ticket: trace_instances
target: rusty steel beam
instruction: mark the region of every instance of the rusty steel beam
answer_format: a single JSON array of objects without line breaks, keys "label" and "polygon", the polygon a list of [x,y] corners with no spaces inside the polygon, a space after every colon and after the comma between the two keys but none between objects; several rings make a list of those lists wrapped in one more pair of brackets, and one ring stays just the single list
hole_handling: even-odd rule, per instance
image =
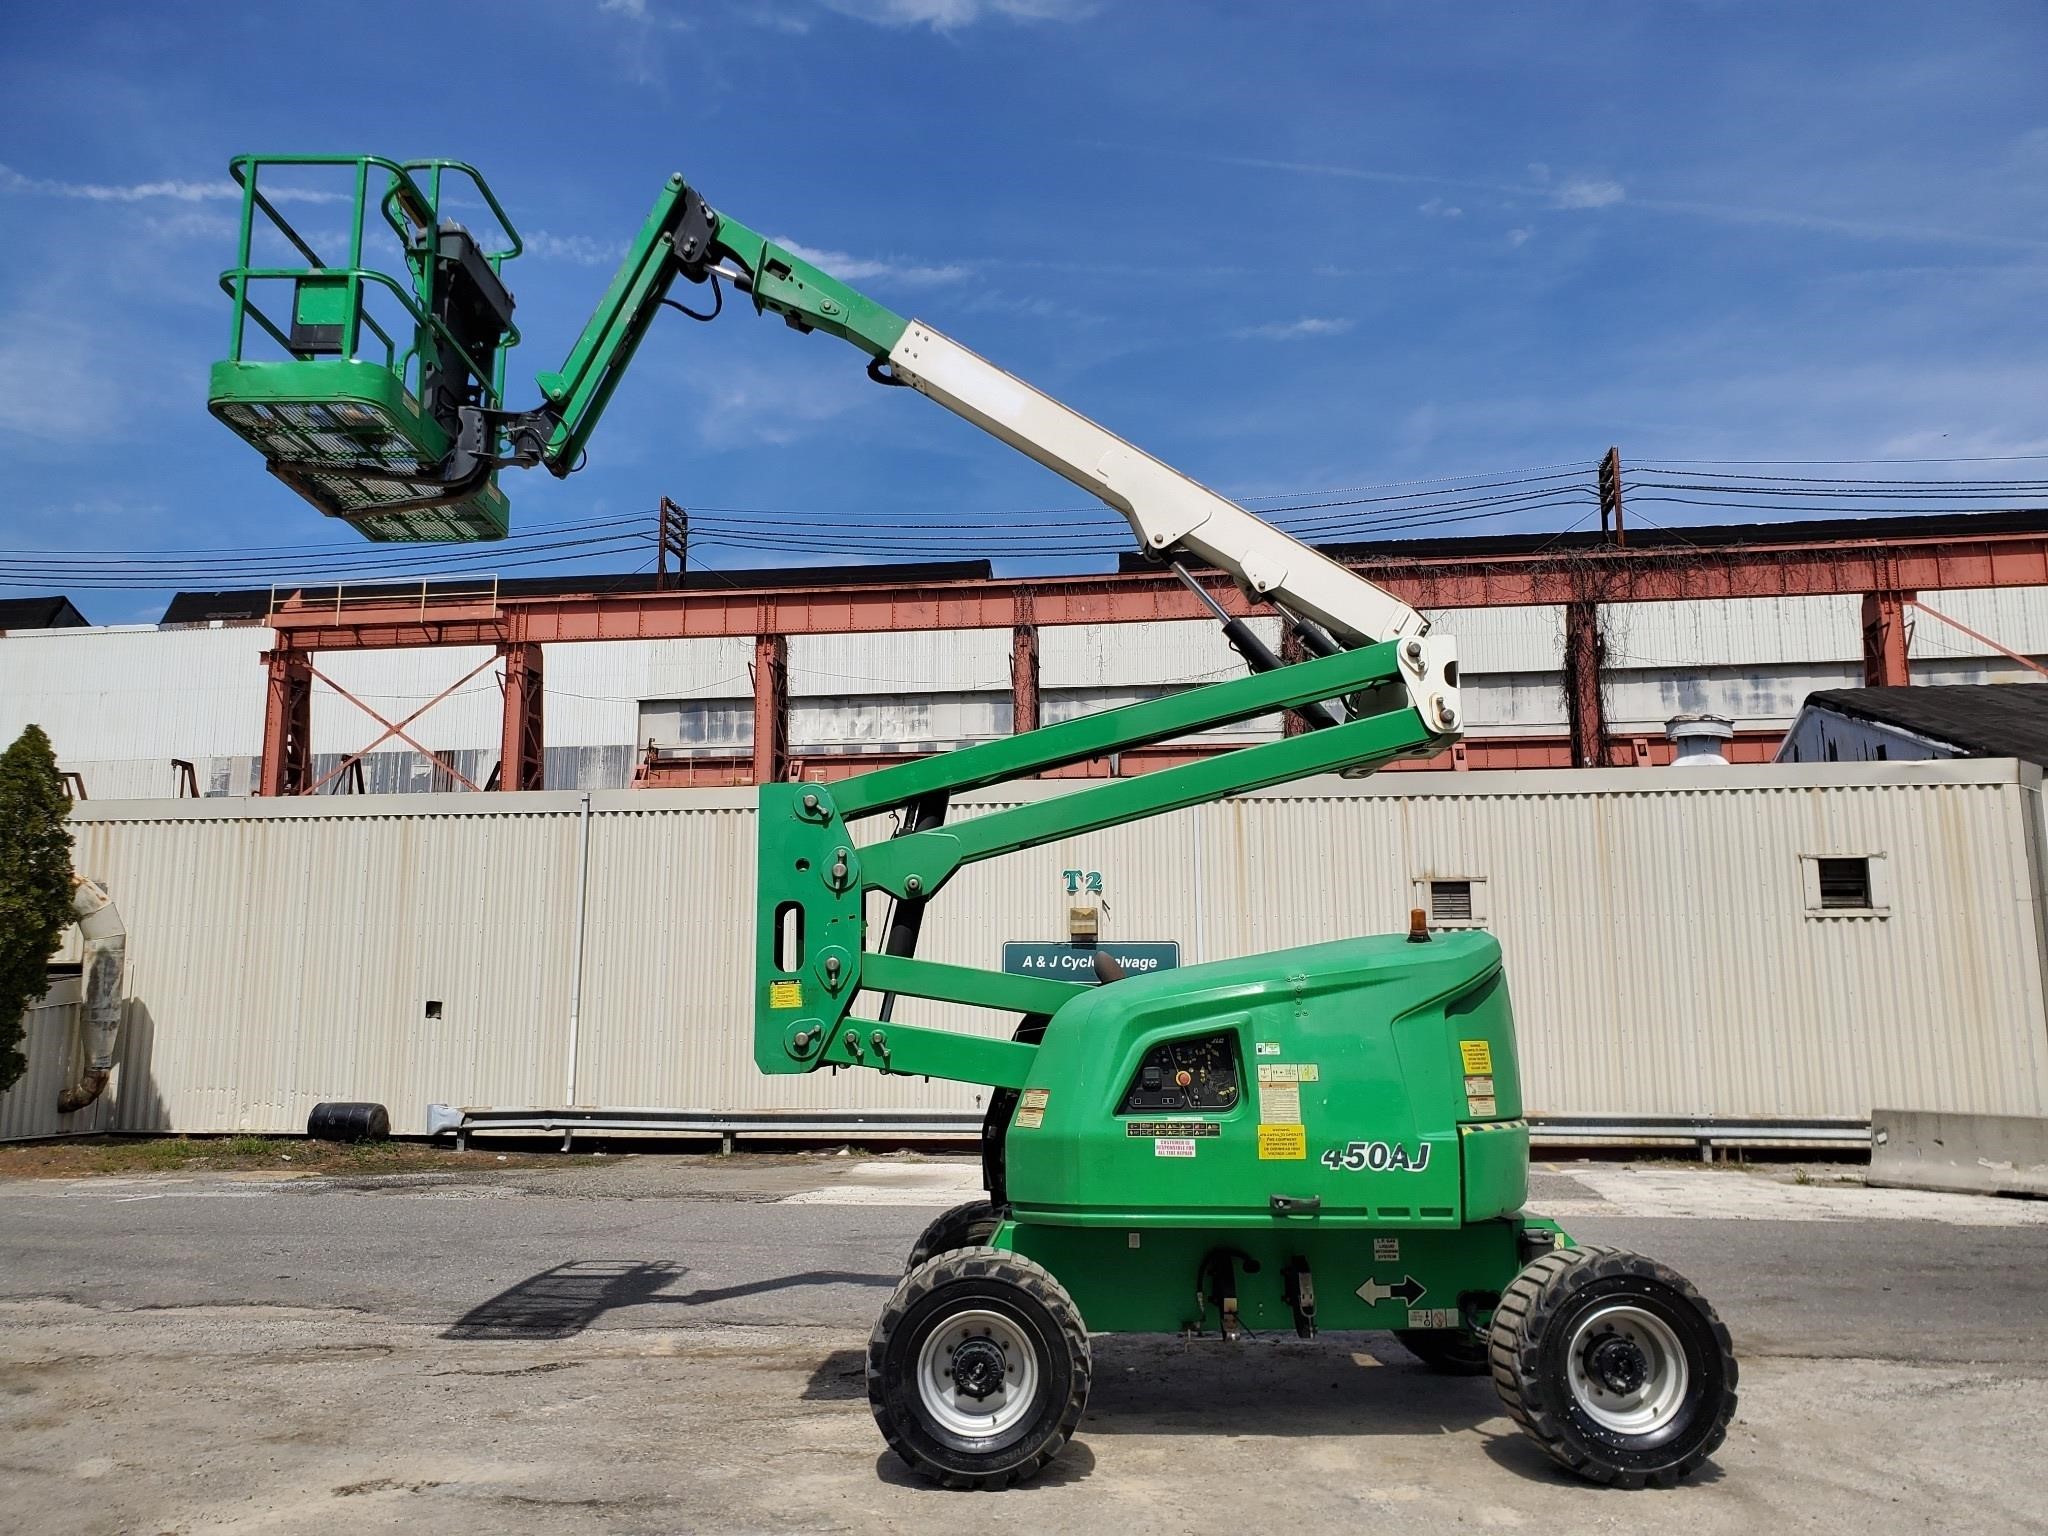
[{"label": "rusty steel beam", "polygon": [[789,763],[789,707],[787,641],[781,634],[760,634],[755,638],[755,658],[752,669],[754,698],[752,764],[754,784],[778,783],[786,777]]},{"label": "rusty steel beam", "polygon": [[[1382,772],[1572,768],[1573,745],[1568,735],[1524,735],[1467,737],[1450,750],[1428,759],[1402,760],[1389,764]],[[1120,754],[1115,762],[1106,757],[1065,765],[1040,777],[1094,779],[1128,777],[1207,759],[1236,748],[1233,743],[1193,741],[1149,746]],[[743,786],[753,782],[750,758],[724,755],[666,757],[657,752],[635,772],[635,788]],[[829,782],[935,754],[914,752],[856,753],[825,751],[791,757],[789,775],[810,782]],[[1722,749],[1732,763],[1772,762],[1783,736],[1776,731],[1740,731]],[[1628,740],[1628,763],[1646,767],[1668,766],[1676,754],[1676,746],[1661,736],[1637,736]]]},{"label": "rusty steel beam", "polygon": [[496,787],[504,791],[537,790],[545,788],[544,664],[542,647],[532,644],[516,644],[499,647],[504,666],[500,769]]},{"label": "rusty steel beam", "polygon": [[1890,590],[1864,593],[1861,614],[1865,687],[1908,686],[1911,682],[1904,609],[1911,594]]},{"label": "rusty steel beam", "polygon": [[1604,649],[1597,603],[1581,600],[1567,604],[1565,615],[1563,681],[1573,768],[1606,766],[1607,740],[1602,677]]},{"label": "rusty steel beam", "polygon": [[[1200,600],[1169,573],[1136,570],[1084,576],[600,594],[378,605],[283,604],[269,617],[281,647],[305,651],[448,645],[541,644],[607,640],[915,631],[1209,618]],[[1353,567],[1418,608],[1451,608],[1931,591],[1944,588],[2048,585],[2048,532],[2000,532],[1849,541],[1784,541],[1725,547],[1632,546],[1507,555],[1451,555],[1353,560]],[[1233,615],[1254,612],[1227,579],[1209,572],[1203,583]]]},{"label": "rusty steel beam", "polygon": [[309,655],[282,647],[262,653],[267,670],[265,717],[258,795],[282,796],[306,793],[312,782],[311,715],[313,673]]},{"label": "rusty steel beam", "polygon": [[1033,619],[1034,607],[1031,593],[1020,593],[1018,604],[1018,621],[1014,627],[1011,658],[1013,706],[1012,732],[1017,735],[1037,730],[1041,724],[1039,637],[1037,626]]}]

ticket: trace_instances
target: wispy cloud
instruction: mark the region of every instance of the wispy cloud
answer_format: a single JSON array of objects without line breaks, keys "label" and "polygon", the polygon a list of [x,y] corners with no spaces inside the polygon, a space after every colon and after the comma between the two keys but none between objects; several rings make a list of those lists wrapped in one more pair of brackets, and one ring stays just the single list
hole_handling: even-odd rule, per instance
[{"label": "wispy cloud", "polygon": [[558,235],[540,228],[524,236],[525,253],[545,261],[557,261],[579,266],[594,267],[614,265],[622,259],[624,247],[618,243],[601,241],[582,234]]},{"label": "wispy cloud", "polygon": [[1353,328],[1355,322],[1351,318],[1304,317],[1293,321],[1268,323],[1240,328],[1231,333],[1238,339],[1251,339],[1285,341],[1344,334]]},{"label": "wispy cloud", "polygon": [[678,32],[694,30],[689,20],[659,11],[646,0],[598,0],[597,12],[649,27]]},{"label": "wispy cloud", "polygon": [[1463,207],[1447,204],[1441,195],[1430,199],[1418,207],[1418,211],[1427,217],[1455,220],[1463,216]]},{"label": "wispy cloud", "polygon": [[1991,233],[1955,227],[1840,217],[1801,211],[1639,195],[1609,177],[1573,176],[1553,180],[1546,165],[1531,166],[1531,180],[1522,183],[1490,182],[1368,167],[1243,156],[1199,156],[1210,163],[1382,184],[1444,188],[1534,201],[1560,211],[1591,211],[1617,206],[1720,223],[1792,229],[1864,240],[1922,242],[1980,248],[2035,251],[2048,250],[2048,239]]},{"label": "wispy cloud", "polygon": [[[126,184],[103,184],[28,177],[0,163],[0,193],[57,197],[99,203],[127,204],[161,200],[190,203],[240,199],[241,188],[226,178],[216,181],[176,179]],[[318,189],[265,186],[264,195],[272,202],[330,203],[349,201],[349,194]]]},{"label": "wispy cloud", "polygon": [[1519,227],[1508,230],[1506,237],[1507,241],[1511,249],[1519,249],[1533,237],[1535,231],[1526,227]]},{"label": "wispy cloud", "polygon": [[778,236],[774,241],[792,254],[842,281],[851,282],[885,278],[912,285],[934,285],[956,282],[967,276],[968,268],[958,264],[933,265],[907,261],[897,258],[879,259],[858,257],[842,252],[812,248]]},{"label": "wispy cloud", "polygon": [[1554,205],[1561,209],[1594,209],[1606,207],[1624,201],[1627,192],[1619,182],[1609,179],[1598,179],[1575,177],[1564,182],[1551,194]]},{"label": "wispy cloud", "polygon": [[901,28],[925,26],[939,32],[953,31],[994,17],[1014,22],[1076,21],[1090,17],[1097,8],[1092,0],[822,0],[825,8],[845,16],[883,26]]}]

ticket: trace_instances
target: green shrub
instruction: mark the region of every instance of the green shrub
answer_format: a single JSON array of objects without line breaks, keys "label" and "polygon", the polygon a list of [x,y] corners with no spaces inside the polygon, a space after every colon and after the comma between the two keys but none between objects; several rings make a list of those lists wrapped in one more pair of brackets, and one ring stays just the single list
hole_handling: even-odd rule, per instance
[{"label": "green shrub", "polygon": [[22,1047],[25,1010],[47,991],[47,965],[71,919],[71,836],[66,821],[69,805],[48,737],[32,723],[0,758],[0,1092],[15,1084],[28,1066]]}]

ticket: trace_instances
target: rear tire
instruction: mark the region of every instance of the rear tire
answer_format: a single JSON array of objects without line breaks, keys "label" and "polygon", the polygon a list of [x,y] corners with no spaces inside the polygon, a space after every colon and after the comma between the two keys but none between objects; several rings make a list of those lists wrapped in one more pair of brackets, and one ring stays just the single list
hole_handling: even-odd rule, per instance
[{"label": "rear tire", "polygon": [[963,1203],[945,1212],[931,1222],[916,1239],[904,1266],[906,1274],[938,1254],[964,1248],[986,1246],[1005,1217],[986,1199]]},{"label": "rear tire", "polygon": [[1052,1274],[1027,1258],[978,1246],[937,1255],[904,1277],[881,1315],[870,1341],[866,1373],[871,1408],[888,1446],[918,1475],[953,1489],[998,1489],[1034,1477],[1061,1452],[1085,1409],[1091,1370],[1089,1339],[1077,1309]]},{"label": "rear tire", "polygon": [[1668,1487],[1703,1463],[1722,1443],[1737,1404],[1738,1368],[1728,1331],[1696,1288],[1670,1268],[1638,1255],[1599,1246],[1557,1250],[1534,1261],[1508,1286],[1494,1315],[1489,1350],[1494,1382],[1511,1415],[1548,1455],[1574,1473],[1593,1482],[1627,1488]]},{"label": "rear tire", "polygon": [[1395,1330],[1393,1336],[1411,1354],[1428,1367],[1442,1374],[1458,1376],[1481,1376],[1490,1371],[1490,1342],[1488,1333],[1457,1329],[1429,1329],[1425,1330]]}]

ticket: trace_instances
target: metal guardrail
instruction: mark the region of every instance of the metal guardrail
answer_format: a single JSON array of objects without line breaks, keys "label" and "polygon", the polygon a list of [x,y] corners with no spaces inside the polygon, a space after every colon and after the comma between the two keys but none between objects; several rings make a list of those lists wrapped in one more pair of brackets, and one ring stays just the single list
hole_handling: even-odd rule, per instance
[{"label": "metal guardrail", "polygon": [[434,577],[403,583],[381,580],[358,584],[352,591],[346,583],[310,587],[306,584],[270,587],[265,619],[319,617],[346,620],[368,613],[386,619],[400,610],[423,621],[448,609],[500,611],[500,581],[496,575],[466,584]]},{"label": "metal guardrail", "polygon": [[[463,1147],[473,1133],[562,1137],[565,1151],[577,1136],[630,1135],[717,1138],[728,1151],[738,1138],[977,1141],[981,1132],[981,1117],[938,1112],[848,1112],[738,1113],[631,1108],[528,1108],[464,1107],[430,1104],[427,1109],[427,1135],[454,1134]],[[1744,1147],[1868,1149],[1871,1123],[1862,1120],[1718,1119],[1693,1117],[1531,1116],[1532,1143],[1551,1146],[1692,1147],[1709,1159],[1715,1149]]]}]

